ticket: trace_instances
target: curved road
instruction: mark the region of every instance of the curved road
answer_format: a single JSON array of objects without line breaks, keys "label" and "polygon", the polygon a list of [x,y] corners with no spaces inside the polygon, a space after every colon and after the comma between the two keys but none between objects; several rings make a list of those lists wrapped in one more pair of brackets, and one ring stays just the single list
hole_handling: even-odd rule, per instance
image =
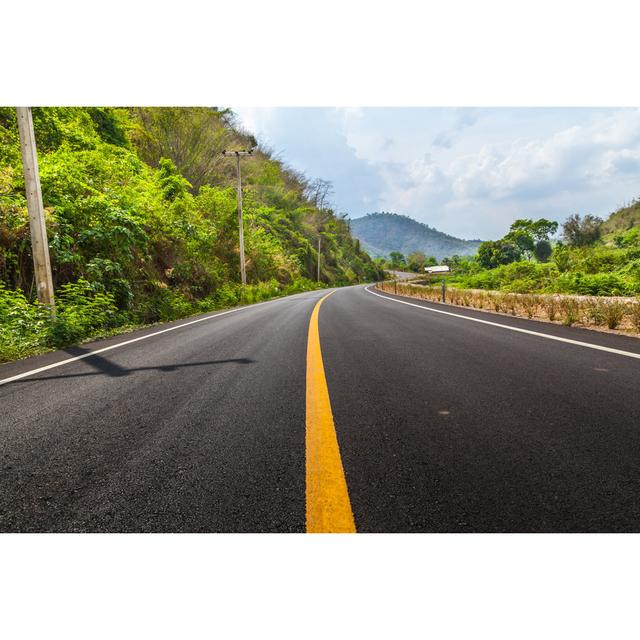
[{"label": "curved road", "polygon": [[640,531],[640,340],[565,327],[383,294],[359,286],[297,295],[257,305],[183,321],[0,366],[0,531],[244,531],[475,532]]}]

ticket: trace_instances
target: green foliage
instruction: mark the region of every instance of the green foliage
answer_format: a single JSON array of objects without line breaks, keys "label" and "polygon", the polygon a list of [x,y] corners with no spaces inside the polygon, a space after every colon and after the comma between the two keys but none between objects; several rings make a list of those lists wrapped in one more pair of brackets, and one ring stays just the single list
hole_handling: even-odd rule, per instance
[{"label": "green foliage", "polygon": [[[505,238],[481,243],[475,260],[459,260],[453,269],[454,282],[466,287],[521,293],[560,293],[601,296],[633,295],[640,292],[640,227],[635,226],[606,240],[597,241],[603,221],[593,216],[571,216],[563,226],[566,243],[556,242],[553,246],[547,238],[557,230],[557,223],[544,219],[535,221],[527,219],[515,220]],[[536,262],[521,259],[535,257]]]},{"label": "green foliage", "polygon": [[631,248],[640,247],[640,226],[638,227],[634,227],[629,230],[625,233],[616,235],[614,238],[615,245],[619,248]]},{"label": "green foliage", "polygon": [[167,158],[160,158],[159,165],[158,180],[162,191],[163,199],[173,203],[176,199],[185,197],[188,189],[192,186],[179,172],[173,161]]},{"label": "green foliage", "polygon": [[547,262],[552,255],[553,249],[549,241],[545,239],[541,239],[536,242],[534,248],[533,252],[535,257],[538,262]]},{"label": "green foliage", "polygon": [[575,213],[567,219],[563,225],[563,235],[565,240],[569,245],[578,247],[590,245],[597,241],[600,236],[601,231],[601,227],[603,223],[602,219],[592,215],[587,215],[583,218]]},{"label": "green foliage", "polygon": [[36,304],[28,222],[15,110],[0,106],[0,280],[4,310],[0,320],[0,358],[8,359],[114,330],[117,325],[156,322],[316,287],[317,237],[322,236],[321,280],[324,287],[381,279],[382,272],[351,236],[348,221],[334,213],[323,200],[321,209],[306,196],[308,181],[260,148],[243,163],[244,216],[248,285],[243,292],[240,283],[235,164],[220,155],[223,148],[247,148],[257,142],[234,128],[230,112],[206,108],[184,109],[38,108],[33,113],[54,280],[58,302],[55,321]]},{"label": "green foliage", "polygon": [[524,233],[534,242],[538,242],[544,240],[548,240],[550,236],[554,235],[559,227],[557,222],[542,218],[535,221],[531,219],[518,219],[510,226],[510,234]]},{"label": "green foliage", "polygon": [[113,295],[95,292],[88,281],[81,279],[77,282],[62,285],[57,293],[56,315],[50,322],[48,340],[48,344],[55,347],[59,347],[72,344],[90,336],[98,329],[108,329],[122,324],[115,303]]},{"label": "green foliage", "polygon": [[558,243],[554,248],[552,254],[552,259],[556,266],[560,272],[564,272],[570,269],[571,265],[571,253],[568,247],[560,243]]},{"label": "green foliage", "polygon": [[475,289],[500,290],[517,293],[527,293],[543,291],[553,288],[553,283],[559,274],[553,264],[542,264],[526,261],[520,261],[500,266],[496,268],[460,276],[455,281],[462,286]]},{"label": "green foliage", "polygon": [[438,263],[435,257],[431,256],[426,256],[422,251],[417,251],[410,254],[407,258],[407,265],[410,270],[417,273],[422,273],[425,267],[437,265]]},{"label": "green foliage", "polygon": [[7,290],[0,281],[0,362],[20,358],[47,347],[48,330],[50,325],[50,313],[48,309],[40,305],[31,303],[20,290]]},{"label": "green foliage", "polygon": [[515,242],[504,239],[502,240],[483,242],[478,249],[477,259],[480,265],[488,269],[496,268],[501,265],[505,265],[519,260],[522,256],[522,250]]},{"label": "green foliage", "polygon": [[606,236],[611,234],[622,233],[634,228],[640,226],[640,197],[626,206],[612,213],[605,222],[601,225],[601,235]]},{"label": "green foliage", "polygon": [[581,272],[573,272],[571,273],[563,273],[554,281],[554,290],[560,293],[568,293],[586,295],[609,296],[617,296],[632,295],[635,291],[635,287],[624,279],[621,275],[614,273],[585,274]]},{"label": "green foliage", "polygon": [[390,268],[395,269],[402,269],[407,267],[407,262],[405,256],[400,252],[396,251],[392,251],[389,255],[389,264]]}]

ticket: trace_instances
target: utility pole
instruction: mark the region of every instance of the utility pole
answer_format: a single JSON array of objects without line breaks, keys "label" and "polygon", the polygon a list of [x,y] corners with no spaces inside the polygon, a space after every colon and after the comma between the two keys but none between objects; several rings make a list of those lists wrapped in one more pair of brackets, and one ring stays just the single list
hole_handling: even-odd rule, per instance
[{"label": "utility pole", "polygon": [[317,282],[320,282],[320,270],[321,252],[320,254],[321,248],[321,237],[319,234],[318,239],[317,260]]},{"label": "utility pole", "polygon": [[237,190],[238,212],[239,236],[240,258],[240,263],[241,281],[243,286],[246,285],[246,273],[244,247],[244,232],[242,208],[242,190],[241,173],[240,158],[243,156],[251,156],[253,151],[223,151],[223,155],[226,157],[236,157],[237,175]]},{"label": "utility pole", "polygon": [[21,147],[27,204],[30,227],[30,232],[38,301],[49,306],[54,312],[54,295],[47,234],[40,183],[37,154],[31,107],[16,107],[17,118]]}]

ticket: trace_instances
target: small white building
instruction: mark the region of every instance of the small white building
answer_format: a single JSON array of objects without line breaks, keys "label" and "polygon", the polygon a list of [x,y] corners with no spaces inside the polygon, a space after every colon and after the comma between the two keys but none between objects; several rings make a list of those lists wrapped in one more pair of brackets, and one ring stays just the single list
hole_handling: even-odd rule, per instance
[{"label": "small white building", "polygon": [[424,268],[426,273],[435,274],[447,273],[451,271],[450,270],[449,266],[445,265],[438,265],[436,266],[432,266],[426,267]]}]

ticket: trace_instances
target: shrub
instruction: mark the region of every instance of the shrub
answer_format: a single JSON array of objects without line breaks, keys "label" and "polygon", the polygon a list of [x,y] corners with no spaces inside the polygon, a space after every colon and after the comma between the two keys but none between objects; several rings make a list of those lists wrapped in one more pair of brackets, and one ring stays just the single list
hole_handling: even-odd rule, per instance
[{"label": "shrub", "polygon": [[51,319],[48,334],[48,342],[51,346],[60,347],[79,341],[93,334],[96,330],[112,328],[122,323],[123,316],[119,314],[112,294],[95,292],[86,280],[81,279],[75,283],[69,283],[60,287],[57,296],[57,305],[55,318]]},{"label": "shrub", "polygon": [[620,323],[624,318],[626,310],[626,304],[619,302],[611,302],[605,304],[606,310],[605,314],[607,327],[613,329],[617,328]]},{"label": "shrub", "polygon": [[540,305],[540,297],[533,295],[523,295],[521,298],[521,303],[524,310],[528,318],[532,318],[536,313]]},{"label": "shrub", "polygon": [[638,331],[640,331],[640,297],[635,303],[634,303],[629,306],[628,313],[633,327]]},{"label": "shrub", "polygon": [[607,312],[605,308],[607,305],[604,303],[597,301],[589,305],[588,312],[588,316],[597,326],[604,325],[607,321]]},{"label": "shrub", "polygon": [[558,311],[559,304],[557,299],[553,296],[549,296],[544,299],[544,304],[547,315],[550,321],[555,321]]},{"label": "shrub", "polygon": [[0,362],[21,358],[47,346],[47,336],[51,318],[49,309],[36,303],[29,302],[22,292],[7,290],[0,282]]},{"label": "shrub", "polygon": [[576,300],[569,298],[563,298],[560,303],[560,307],[564,315],[563,320],[563,325],[570,326],[574,324],[579,320],[581,307],[580,303]]},{"label": "shrub", "polygon": [[633,287],[621,274],[611,273],[585,274],[581,272],[562,273],[556,280],[556,288],[559,292],[573,294],[601,296],[614,296],[627,295],[633,293]]}]

